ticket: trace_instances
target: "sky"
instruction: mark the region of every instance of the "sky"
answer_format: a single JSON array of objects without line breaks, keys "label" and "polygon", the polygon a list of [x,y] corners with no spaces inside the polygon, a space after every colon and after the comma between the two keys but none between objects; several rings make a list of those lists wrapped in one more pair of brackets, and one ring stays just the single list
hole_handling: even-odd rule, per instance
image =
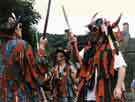
[{"label": "sky", "polygon": [[[86,25],[89,24],[91,18],[95,12],[98,12],[100,14],[96,17],[103,17],[111,21],[112,22],[114,22],[120,14],[121,13],[123,14],[122,18],[119,25],[120,25],[120,29],[122,30],[122,25],[124,22],[128,22],[129,24],[130,30],[129,28],[131,37],[135,37],[135,15],[134,10],[135,6],[134,4],[134,0],[52,0],[51,6],[50,13],[47,30],[48,33],[57,34],[63,34],[65,29],[67,29],[68,28],[66,24],[62,10],[62,6],[64,5],[66,12],[67,13],[69,22],[71,26],[72,30],[75,34],[86,34],[88,30],[87,31]],[[34,6],[35,10],[39,12],[40,13],[42,18],[36,26],[38,30],[42,33],[43,31],[45,20],[47,9],[48,1],[50,0],[35,0],[35,4]]]}]

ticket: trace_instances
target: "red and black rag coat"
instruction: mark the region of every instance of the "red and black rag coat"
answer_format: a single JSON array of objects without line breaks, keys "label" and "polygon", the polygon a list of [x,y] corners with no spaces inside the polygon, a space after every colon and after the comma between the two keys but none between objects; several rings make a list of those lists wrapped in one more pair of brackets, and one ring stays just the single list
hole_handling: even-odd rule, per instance
[{"label": "red and black rag coat", "polygon": [[66,64],[62,72],[59,72],[59,67],[57,66],[55,67],[58,72],[56,76],[54,76],[53,81],[54,81],[53,85],[54,83],[54,87],[56,91],[56,94],[55,92],[56,96],[57,97],[74,97],[75,95],[75,91],[74,93],[75,89],[74,91],[75,80],[72,76],[73,72],[74,73],[72,69],[71,70],[71,65]]},{"label": "red and black rag coat", "polygon": [[35,57],[34,55],[31,47],[26,41],[17,39],[12,39],[0,38],[0,102],[41,102],[42,98],[40,91],[40,86],[45,80],[44,73],[46,72],[47,64],[46,59],[42,56],[44,56],[44,52],[41,50],[39,50]]},{"label": "red and black rag coat", "polygon": [[[109,43],[104,43],[106,44],[103,44],[94,48],[90,46],[88,48],[88,46],[84,48],[84,58],[82,59],[80,59],[79,54],[77,56],[77,50],[76,52],[76,56],[81,65],[81,68],[79,72],[78,76],[80,80],[84,79],[89,81],[92,76],[95,69],[96,68],[97,68],[98,74],[97,80],[96,93],[96,102],[114,102],[113,93],[114,88],[117,81],[117,71],[114,70],[114,60],[115,50],[112,50]],[[76,49],[76,45],[72,45],[74,46],[74,49]],[[85,80],[84,82],[86,82]],[[82,92],[81,90],[80,92]],[[109,98],[106,98],[107,97]]]}]

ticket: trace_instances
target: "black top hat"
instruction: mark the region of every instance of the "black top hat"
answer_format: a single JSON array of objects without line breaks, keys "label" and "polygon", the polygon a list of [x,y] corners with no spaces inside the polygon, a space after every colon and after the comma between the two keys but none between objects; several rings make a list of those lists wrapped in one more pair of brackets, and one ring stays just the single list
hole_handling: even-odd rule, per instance
[{"label": "black top hat", "polygon": [[59,52],[64,54],[65,57],[67,57],[67,55],[66,51],[62,48],[57,48],[55,54],[59,53]]}]

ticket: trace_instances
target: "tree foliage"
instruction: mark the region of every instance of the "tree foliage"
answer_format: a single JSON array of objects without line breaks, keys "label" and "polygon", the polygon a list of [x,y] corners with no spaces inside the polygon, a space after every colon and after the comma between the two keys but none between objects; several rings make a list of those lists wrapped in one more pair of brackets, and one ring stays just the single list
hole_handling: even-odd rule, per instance
[{"label": "tree foliage", "polygon": [[36,9],[33,8],[34,2],[36,0],[1,0],[0,3],[0,18],[6,17],[12,12],[14,12],[17,17],[21,16],[21,21],[23,25],[23,39],[24,39],[28,41],[32,44],[32,33],[35,32],[35,29],[32,29],[32,25],[35,24],[37,24],[39,19],[40,19],[40,14],[34,10]]}]

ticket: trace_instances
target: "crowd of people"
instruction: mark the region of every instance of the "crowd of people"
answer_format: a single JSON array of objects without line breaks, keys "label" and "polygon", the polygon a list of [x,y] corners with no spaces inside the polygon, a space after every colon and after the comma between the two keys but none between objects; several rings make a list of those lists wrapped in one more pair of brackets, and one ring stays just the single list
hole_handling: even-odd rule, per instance
[{"label": "crowd of people", "polygon": [[[44,39],[43,37],[40,38],[38,51],[34,53],[29,43],[21,39],[22,33],[22,28],[23,24],[22,24],[15,19],[13,15],[9,15],[9,17],[3,19],[3,22],[0,26],[0,102],[115,102],[116,99],[121,100],[122,96],[125,73],[127,65],[119,48],[119,43],[114,35],[113,29],[117,27],[119,22],[119,17],[117,21],[113,23],[111,23],[103,18],[99,18],[97,19],[93,18],[88,26],[87,26],[89,30],[88,35],[89,35],[87,43],[79,53],[78,47],[77,38],[74,33],[69,30],[67,31],[68,35],[67,49],[57,48],[54,60],[54,64],[50,70],[48,70],[48,62],[46,57],[44,56],[46,52],[45,51],[47,40],[47,38]],[[48,98],[41,86],[46,86],[45,82],[49,82],[49,91],[50,93]],[[69,61],[71,52],[78,65],[78,67]]]}]

